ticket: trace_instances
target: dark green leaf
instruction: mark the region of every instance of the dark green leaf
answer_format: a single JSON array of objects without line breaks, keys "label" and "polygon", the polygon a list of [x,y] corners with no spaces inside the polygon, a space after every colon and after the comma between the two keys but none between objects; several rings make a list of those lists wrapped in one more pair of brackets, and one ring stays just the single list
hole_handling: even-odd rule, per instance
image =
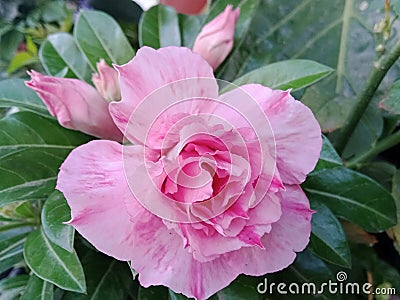
[{"label": "dark green leaf", "polygon": [[53,284],[50,283],[41,279],[33,274],[32,274],[29,279],[25,290],[21,298],[21,300],[53,300]]},{"label": "dark green leaf", "polygon": [[49,197],[45,203],[43,207],[41,217],[43,230],[46,235],[52,242],[70,252],[73,252],[73,248],[74,234],[75,230],[71,225],[62,224],[70,219],[70,209],[62,193],[58,191],[54,191]]},{"label": "dark green leaf", "polygon": [[82,264],[86,274],[87,292],[86,294],[80,294],[69,292],[63,296],[63,300],[90,300],[119,299],[126,299],[130,289],[134,283],[129,268],[125,263],[117,261],[116,260],[96,252],[88,250],[82,259]]},{"label": "dark green leaf", "polygon": [[386,98],[380,102],[380,107],[384,109],[393,114],[399,115],[400,113],[400,80],[397,80],[390,89],[388,94]]},{"label": "dark green leaf", "polygon": [[124,64],[131,60],[135,54],[126,37],[119,25],[112,17],[103,12],[97,11],[90,11],[84,10],[80,12],[74,30],[74,35],[79,46],[88,59],[93,68],[96,69],[96,64],[101,58],[105,59],[108,64],[114,63],[119,64]]},{"label": "dark green leaf", "polygon": [[263,278],[251,277],[242,275],[237,278],[227,287],[223,289],[216,294],[216,299],[223,300],[233,300],[252,299],[256,300],[259,299],[261,300],[262,298],[261,294],[257,292],[257,286]]},{"label": "dark green leaf", "polygon": [[289,60],[275,63],[265,66],[248,73],[237,79],[233,83],[239,86],[251,83],[260,84],[275,89],[281,89],[285,90],[290,89],[296,90],[304,88],[320,80],[328,75],[333,71],[331,68],[309,60]]},{"label": "dark green leaf", "polygon": [[48,23],[59,21],[61,21],[67,17],[66,4],[65,2],[61,2],[55,1],[53,2],[48,2],[42,5],[40,8],[41,19],[45,22]]},{"label": "dark green leaf", "polygon": [[378,182],[389,191],[393,190],[392,189],[392,179],[396,172],[396,166],[390,163],[383,161],[375,161],[361,166],[361,167],[358,171],[370,177]]},{"label": "dark green leaf", "polygon": [[0,177],[0,206],[14,201],[42,199],[47,198],[54,189],[57,175],[60,165],[71,150],[80,144],[88,141],[89,137],[83,134],[66,129],[59,126],[56,121],[28,112],[20,112],[8,116],[0,121],[0,166],[3,176]]},{"label": "dark green leaf", "polygon": [[19,297],[23,292],[27,283],[29,276],[27,275],[16,275],[18,276],[2,279],[0,282],[0,296],[2,300],[8,300],[19,299]]},{"label": "dark green leaf", "polygon": [[140,286],[139,289],[138,296],[138,300],[153,300],[164,299],[168,299],[168,295],[169,293],[168,289],[162,286],[151,286],[148,288],[144,288]]},{"label": "dark green leaf", "polygon": [[139,26],[139,40],[140,46],[149,46],[156,49],[168,46],[181,46],[181,36],[179,24],[178,15],[174,9],[168,6],[158,5],[150,9],[142,15]]},{"label": "dark green leaf", "polygon": [[82,266],[76,253],[71,253],[67,251],[48,240],[44,233],[40,228],[30,233],[25,243],[24,254],[26,263],[35,275],[42,279],[50,282],[66,290],[74,291],[83,293],[86,292],[86,284]]},{"label": "dark green leaf", "polygon": [[20,79],[7,79],[0,82],[0,107],[8,108],[14,106],[18,107],[35,112],[41,115],[49,116],[47,109],[40,98],[39,98],[35,92],[26,86],[24,80]]},{"label": "dark green leaf", "polygon": [[74,39],[70,34],[64,33],[56,33],[48,36],[42,44],[39,51],[39,57],[47,73],[53,76],[58,76],[66,67],[67,69],[66,77],[78,78],[87,82],[91,82],[91,76],[95,69],[88,64],[87,59],[78,47]]},{"label": "dark green leaf", "polygon": [[23,260],[23,248],[28,232],[13,236],[7,239],[0,240],[0,273],[4,271]]},{"label": "dark green leaf", "polygon": [[28,202],[22,202],[15,207],[14,211],[15,215],[21,218],[26,219],[30,219],[34,218],[37,214],[37,212],[33,206],[32,203]]},{"label": "dark green leaf", "polygon": [[11,61],[19,45],[23,40],[23,34],[20,32],[14,29],[11,30],[1,35],[0,40],[0,60],[9,61]]},{"label": "dark green leaf", "polygon": [[312,202],[322,202],[332,210],[336,215],[359,225],[369,232],[376,232],[386,229],[396,223],[395,207],[392,196],[381,186],[376,182],[364,175],[349,169],[341,167],[320,170],[309,175],[306,181],[302,186]]},{"label": "dark green leaf", "polygon": [[346,237],[340,223],[328,207],[322,204],[314,201],[311,208],[317,211],[312,218],[312,232],[309,246],[313,252],[321,258],[329,262],[340,266],[349,267],[351,266],[351,261],[350,250],[346,240]]},{"label": "dark green leaf", "polygon": [[314,170],[315,171],[337,167],[343,165],[343,164],[342,160],[328,139],[324,135],[322,136],[323,142],[320,157],[318,162]]},{"label": "dark green leaf", "polygon": [[[297,254],[295,262],[287,268],[280,272],[268,274],[264,280],[260,279],[260,284],[263,283],[263,285],[259,287],[265,289],[264,298],[269,299],[297,299],[301,300],[316,299],[341,299],[339,295],[330,293],[327,286],[326,286],[321,294],[315,295],[314,291],[319,291],[322,284],[326,284],[330,281],[335,282],[334,276],[328,267],[324,262],[307,250]],[[287,291],[287,294],[278,293],[276,285],[283,283],[286,285],[284,290]],[[294,282],[299,288],[300,292],[296,293],[296,289],[290,289],[294,292],[289,292],[289,285]],[[305,292],[301,293],[302,287]]]}]

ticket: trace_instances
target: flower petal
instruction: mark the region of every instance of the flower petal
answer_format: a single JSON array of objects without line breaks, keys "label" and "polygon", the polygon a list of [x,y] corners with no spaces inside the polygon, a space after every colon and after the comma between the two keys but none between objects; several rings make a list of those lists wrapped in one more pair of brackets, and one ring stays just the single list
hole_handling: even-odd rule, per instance
[{"label": "flower petal", "polygon": [[[116,66],[119,73],[122,101],[118,102],[112,102],[110,106],[110,111],[113,118],[118,127],[124,132],[133,112],[144,99],[154,92],[158,94],[154,97],[146,100],[145,106],[140,108],[147,114],[138,113],[135,117],[135,123],[139,124],[142,122],[146,123],[149,118],[151,122],[155,121],[155,117],[165,110],[168,105],[190,98],[202,98],[215,99],[218,95],[218,86],[213,74],[213,70],[201,56],[193,53],[190,49],[177,47],[167,47],[156,50],[148,47],[142,47],[130,62],[122,66]],[[203,110],[209,110],[209,101],[198,101],[198,106],[190,108],[192,109],[186,113],[196,113]],[[135,139],[135,137],[130,136],[128,131],[127,135],[128,139]],[[150,112],[154,113],[155,116],[146,116]],[[185,79],[193,79],[186,82]],[[139,120],[143,118],[144,121]]]},{"label": "flower petal", "polygon": [[260,104],[267,116],[271,125],[274,134],[276,146],[277,166],[282,179],[284,183],[293,184],[297,184],[302,183],[305,179],[307,174],[313,170],[319,158],[322,145],[321,129],[313,114],[310,109],[299,101],[295,100],[288,91],[273,90],[261,85],[252,84],[239,87],[250,95]]},{"label": "flower petal", "polygon": [[116,142],[95,140],[74,149],[61,166],[57,184],[57,188],[64,194],[71,209],[72,218],[69,223],[83,236],[99,250],[120,260],[128,260],[132,257],[133,242],[132,221],[132,212],[139,213],[144,210],[132,195],[125,178],[122,154],[122,146]]}]

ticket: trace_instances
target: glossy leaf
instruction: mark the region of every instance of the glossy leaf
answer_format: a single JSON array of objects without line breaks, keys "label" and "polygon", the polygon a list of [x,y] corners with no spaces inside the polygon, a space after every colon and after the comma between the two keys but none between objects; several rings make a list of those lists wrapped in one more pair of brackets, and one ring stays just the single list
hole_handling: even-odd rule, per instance
[{"label": "glossy leaf", "polygon": [[47,109],[40,98],[38,97],[36,93],[25,85],[25,81],[21,79],[8,79],[0,81],[0,107],[8,108],[14,106],[27,110],[29,110],[44,116],[49,116]]},{"label": "glossy leaf", "polygon": [[26,238],[28,232],[24,232],[17,235],[4,239],[0,240],[0,273],[10,268],[14,265],[22,261],[23,261],[23,249]]},{"label": "glossy leaf", "polygon": [[21,298],[21,300],[53,300],[53,284],[43,280],[36,276],[37,275],[32,274],[29,278],[26,288]]},{"label": "glossy leaf", "polygon": [[42,279],[50,282],[66,290],[74,291],[83,293],[86,292],[86,284],[82,266],[76,253],[71,253],[53,243],[49,240],[41,229],[38,229],[30,233],[25,243],[24,252],[25,261],[35,275]]},{"label": "glossy leaf", "polygon": [[309,175],[306,181],[302,186],[309,198],[311,202],[321,202],[331,209],[337,216],[341,217],[361,226],[366,230],[372,232],[377,232],[388,228],[396,223],[395,207],[392,196],[381,186],[376,182],[364,175],[349,169],[341,167],[320,170]]},{"label": "glossy leaf", "polygon": [[[20,112],[8,116],[0,120],[0,166],[3,176],[0,177],[0,206],[14,201],[43,199],[47,198],[54,189],[57,175],[59,167],[65,158],[71,150],[82,143],[87,142],[90,138],[83,134],[60,127],[55,120],[47,118],[28,112]],[[12,131],[12,135],[8,134]]]},{"label": "glossy leaf", "polygon": [[241,275],[232,282],[229,286],[225,288],[220,291],[215,295],[216,299],[225,299],[236,300],[249,299],[260,300],[264,298],[259,294],[257,290],[257,286],[260,282],[260,278]]},{"label": "glossy leaf", "polygon": [[89,250],[84,255],[82,258],[82,264],[85,271],[87,287],[87,294],[80,294],[69,292],[63,296],[63,300],[90,300],[119,299],[126,299],[133,284],[133,280],[127,264],[93,251]]},{"label": "glossy leaf", "polygon": [[74,39],[70,34],[64,33],[56,33],[48,36],[42,44],[39,51],[39,57],[47,73],[53,76],[58,76],[66,71],[65,77],[76,78],[87,82],[91,82],[91,76],[95,69],[90,66],[85,56],[78,47]]},{"label": "glossy leaf", "polygon": [[19,299],[19,297],[23,292],[27,283],[29,276],[24,274],[22,275],[18,275],[14,277],[7,278],[0,280],[0,298],[6,300]]},{"label": "glossy leaf", "polygon": [[148,288],[144,288],[140,286],[139,288],[137,300],[149,300],[164,299],[168,299],[168,293],[169,295],[168,289],[162,286],[151,286]]},{"label": "glossy leaf", "polygon": [[73,252],[73,248],[74,234],[75,231],[73,227],[69,225],[62,223],[70,220],[70,209],[62,193],[58,191],[54,191],[49,197],[46,201],[43,207],[41,217],[43,230],[46,235],[52,242],[70,252]]},{"label": "glossy leaf", "polygon": [[[336,280],[332,272],[323,261],[309,251],[306,250],[301,253],[297,254],[295,261],[287,268],[277,273],[269,274],[264,278],[260,278],[259,282],[260,286],[258,288],[265,293],[263,293],[264,299],[297,299],[301,300],[316,299],[341,299],[339,294],[329,293],[328,287],[326,285],[329,281],[335,282]],[[277,287],[279,283],[285,283],[286,285],[284,289],[288,294],[279,293]],[[300,291],[296,293],[296,288],[289,290],[289,285],[294,282],[299,287]],[[320,290],[321,285],[325,283],[325,286],[324,290]],[[318,295],[315,295],[317,291],[321,291]],[[301,293],[302,287],[305,292]]]},{"label": "glossy leaf", "polygon": [[116,21],[110,16],[103,12],[97,11],[82,10],[79,14],[74,30],[74,36],[80,48],[86,56],[94,69],[96,69],[96,64],[101,58],[105,59],[108,64],[116,63],[117,64],[124,64],[131,60],[135,53],[122,30]]},{"label": "glossy leaf", "polygon": [[333,69],[315,62],[307,60],[289,60],[275,63],[265,66],[250,72],[235,80],[233,83],[239,86],[252,83],[255,84],[260,84],[275,89],[280,89],[284,90],[291,89],[296,90],[304,88],[318,81],[332,73]]},{"label": "glossy leaf", "polygon": [[337,167],[343,165],[342,159],[340,157],[330,142],[328,138],[323,135],[322,138],[323,142],[320,157],[318,162],[313,172],[323,169],[325,169]]},{"label": "glossy leaf", "polygon": [[388,94],[386,98],[384,99],[379,103],[380,107],[393,114],[399,115],[400,113],[400,81],[396,81],[390,89]]},{"label": "glossy leaf", "polygon": [[321,258],[329,262],[340,266],[351,267],[351,261],[350,250],[346,240],[345,234],[340,223],[328,207],[322,204],[314,201],[312,204],[312,209],[317,211],[313,214],[312,221],[312,231],[309,246],[313,252]]},{"label": "glossy leaf", "polygon": [[156,49],[168,46],[181,46],[181,33],[180,31],[178,15],[172,7],[162,5],[158,5],[150,9],[142,15],[139,26],[139,40],[140,46],[149,46]]}]

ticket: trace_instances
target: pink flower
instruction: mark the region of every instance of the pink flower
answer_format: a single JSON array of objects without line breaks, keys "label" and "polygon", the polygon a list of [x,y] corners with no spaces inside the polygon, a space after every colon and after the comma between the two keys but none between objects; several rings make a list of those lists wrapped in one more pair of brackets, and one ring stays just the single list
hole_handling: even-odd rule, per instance
[{"label": "pink flower", "polygon": [[228,5],[224,11],[209,23],[205,25],[196,39],[193,47],[193,51],[201,55],[212,66],[214,70],[222,63],[232,50],[234,41],[235,26],[240,13],[240,8],[233,10],[232,5]]},{"label": "pink flower", "polygon": [[161,0],[160,2],[165,5],[172,6],[178,13],[192,15],[198,15],[202,13],[207,7],[208,3],[208,0],[189,0],[191,1],[185,0]]},{"label": "pink flower", "polygon": [[118,78],[118,74],[116,70],[112,67],[108,66],[104,59],[101,59],[97,64],[98,73],[93,74],[92,80],[96,88],[101,95],[109,102],[114,101],[118,101],[121,99],[121,95]]},{"label": "pink flower", "polygon": [[32,79],[25,84],[35,91],[46,105],[51,115],[57,117],[58,121],[62,126],[67,128],[81,131],[94,136],[112,140],[122,140],[122,134],[115,125],[109,113],[107,101],[90,85],[82,81],[75,79],[60,78],[43,75],[35,71],[28,72]]},{"label": "pink flower", "polygon": [[156,50],[144,46],[128,64],[118,67],[122,101],[110,103],[110,112],[115,122],[130,143],[121,144],[105,140],[92,141],[73,150],[61,167],[56,188],[63,192],[71,209],[71,225],[99,250],[117,259],[129,261],[138,274],[142,286],[163,285],[178,293],[204,300],[228,285],[241,273],[257,276],[283,269],[292,263],[298,251],[302,251],[309,241],[311,212],[308,200],[299,185],[316,164],[322,144],[320,128],[311,111],[285,91],[275,90],[259,85],[246,85],[221,95],[212,69],[205,60],[187,48],[169,47]]}]

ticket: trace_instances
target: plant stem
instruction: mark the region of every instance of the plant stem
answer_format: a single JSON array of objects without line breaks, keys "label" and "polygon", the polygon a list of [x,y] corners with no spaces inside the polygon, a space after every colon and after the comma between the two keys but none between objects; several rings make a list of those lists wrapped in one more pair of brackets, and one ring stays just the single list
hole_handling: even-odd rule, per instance
[{"label": "plant stem", "polygon": [[358,167],[356,166],[374,157],[380,153],[400,143],[400,130],[378,142],[375,146],[356,157],[348,161],[345,165],[350,168]]},{"label": "plant stem", "polygon": [[352,111],[349,118],[344,126],[336,143],[336,148],[339,154],[343,154],[342,153],[344,149],[347,144],[348,140],[354,131],[357,125],[373,97],[375,93],[381,82],[392,65],[393,65],[400,55],[400,39],[394,46],[391,51],[384,55],[377,61],[374,64],[373,68],[370,73],[367,80],[366,84],[364,88],[357,98],[356,104]]}]

